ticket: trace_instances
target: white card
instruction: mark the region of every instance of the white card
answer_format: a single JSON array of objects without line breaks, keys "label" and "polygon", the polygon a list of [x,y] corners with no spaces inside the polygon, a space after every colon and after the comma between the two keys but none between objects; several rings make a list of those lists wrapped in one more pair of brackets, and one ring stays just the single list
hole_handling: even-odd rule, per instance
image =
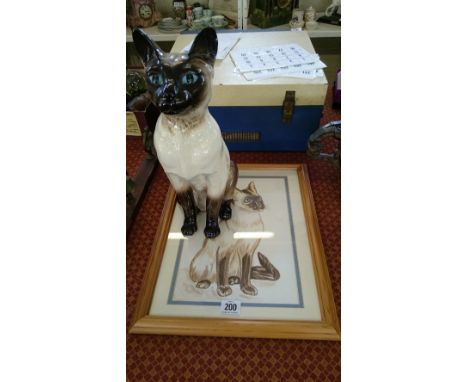
[{"label": "white card", "polygon": [[273,69],[300,64],[312,63],[320,59],[319,58],[318,54],[311,54],[297,44],[286,44],[282,45],[275,45],[271,46],[238,50],[231,52],[231,56],[237,68],[243,73],[252,71]]},{"label": "white card", "polygon": [[221,302],[221,314],[228,315],[240,315],[241,304],[241,300],[224,300],[222,301]]},{"label": "white card", "polygon": [[322,70],[319,74],[318,70],[325,68],[327,66],[319,60],[313,63],[301,64],[277,68],[243,73],[244,77],[249,81],[268,78],[279,77],[294,77],[299,78],[312,79],[324,75]]}]

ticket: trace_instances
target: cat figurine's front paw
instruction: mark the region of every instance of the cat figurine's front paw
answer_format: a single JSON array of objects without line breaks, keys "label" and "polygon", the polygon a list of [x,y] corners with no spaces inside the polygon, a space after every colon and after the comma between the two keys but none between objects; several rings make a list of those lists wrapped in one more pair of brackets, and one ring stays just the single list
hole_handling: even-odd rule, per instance
[{"label": "cat figurine's front paw", "polygon": [[253,296],[257,295],[258,291],[257,290],[253,285],[248,285],[246,286],[241,286],[241,291],[245,294]]},{"label": "cat figurine's front paw", "polygon": [[231,218],[232,214],[232,210],[230,206],[230,202],[228,201],[224,201],[221,206],[219,215],[222,220],[228,220]]},{"label": "cat figurine's front paw", "polygon": [[196,217],[188,217],[184,219],[184,223],[182,227],[181,226],[181,231],[184,236],[192,236],[197,230],[197,226]]},{"label": "cat figurine's front paw", "polygon": [[232,289],[228,286],[218,286],[217,291],[218,295],[222,297],[227,297],[225,296],[231,295],[232,291]]},{"label": "cat figurine's front paw", "polygon": [[220,229],[217,221],[213,220],[209,220],[206,225],[204,232],[206,238],[213,238],[217,237],[220,233]]}]

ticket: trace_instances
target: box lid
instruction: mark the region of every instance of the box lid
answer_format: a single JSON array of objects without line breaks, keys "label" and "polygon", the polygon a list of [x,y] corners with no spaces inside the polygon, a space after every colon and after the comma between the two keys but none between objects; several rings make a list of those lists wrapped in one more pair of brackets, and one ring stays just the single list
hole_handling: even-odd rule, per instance
[{"label": "box lid", "polygon": [[[287,90],[294,90],[296,94],[296,106],[313,105],[324,105],[328,84],[325,76],[311,80],[290,77],[265,79],[254,81],[247,81],[242,74],[236,72],[235,66],[229,55],[223,60],[216,60],[212,99],[209,106],[275,106],[282,105]],[[240,49],[263,47],[274,45],[296,43],[311,53],[316,53],[306,31],[295,32],[289,31],[271,31],[269,32],[238,32],[240,39],[231,52]],[[181,34],[175,42],[171,52],[180,52],[195,38],[195,34]]]}]

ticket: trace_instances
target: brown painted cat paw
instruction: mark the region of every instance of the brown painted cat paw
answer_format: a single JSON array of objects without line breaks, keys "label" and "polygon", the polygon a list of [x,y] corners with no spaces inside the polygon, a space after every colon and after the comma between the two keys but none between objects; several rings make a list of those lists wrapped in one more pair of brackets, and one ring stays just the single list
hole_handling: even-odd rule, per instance
[{"label": "brown painted cat paw", "polygon": [[217,290],[217,294],[222,297],[227,297],[225,296],[231,295],[232,291],[232,289],[228,286],[218,286]]},{"label": "brown painted cat paw", "polygon": [[217,237],[220,233],[220,229],[218,225],[217,224],[215,225],[206,226],[204,230],[205,237],[210,239],[213,238]]},{"label": "brown painted cat paw", "polygon": [[256,288],[252,285],[247,285],[249,286],[241,286],[241,291],[245,294],[253,296],[257,295],[258,292]]},{"label": "brown painted cat paw", "polygon": [[211,282],[207,280],[201,280],[203,281],[199,281],[196,285],[197,288],[203,289],[207,289],[211,284]]},{"label": "brown painted cat paw", "polygon": [[239,284],[240,282],[240,278],[236,276],[231,276],[230,278],[229,276],[228,283],[231,285]]}]

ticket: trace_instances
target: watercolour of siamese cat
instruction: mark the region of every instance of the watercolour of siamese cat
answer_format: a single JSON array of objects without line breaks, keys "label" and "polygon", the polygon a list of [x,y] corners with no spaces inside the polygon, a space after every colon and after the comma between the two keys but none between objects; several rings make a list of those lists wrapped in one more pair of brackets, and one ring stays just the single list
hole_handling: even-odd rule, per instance
[{"label": "watercolour of siamese cat", "polygon": [[233,198],[233,212],[231,220],[221,222],[222,228],[221,235],[212,240],[205,239],[201,249],[196,253],[191,262],[189,272],[190,277],[196,284],[196,288],[207,289],[212,283],[216,282],[217,294],[222,297],[229,296],[232,292],[230,285],[240,284],[240,289],[244,294],[252,296],[257,295],[257,288],[251,283],[251,279],[269,280],[273,281],[279,279],[280,275],[278,270],[272,265],[266,256],[258,252],[258,258],[260,266],[252,266],[253,256],[260,242],[261,238],[244,239],[233,239],[234,232],[264,232],[264,225],[260,213],[265,207],[262,198],[257,192],[254,182],[250,182],[245,190],[234,189]]},{"label": "watercolour of siamese cat", "polygon": [[224,220],[231,219],[232,210],[230,206],[237,181],[238,173],[236,164],[231,160],[217,123],[208,111],[208,107],[211,97],[211,87],[218,44],[216,32],[211,28],[205,28],[196,37],[188,54],[165,53],[140,29],[133,29],[133,39],[137,50],[145,66],[145,76],[149,93],[149,98],[161,113],[157,121],[154,134],[154,143],[159,161],[177,194],[177,200],[184,212],[184,222],[181,228],[182,234],[186,236],[193,235],[197,230],[197,213],[206,210],[206,222],[204,232],[206,238],[216,238],[220,233],[218,217]]}]

